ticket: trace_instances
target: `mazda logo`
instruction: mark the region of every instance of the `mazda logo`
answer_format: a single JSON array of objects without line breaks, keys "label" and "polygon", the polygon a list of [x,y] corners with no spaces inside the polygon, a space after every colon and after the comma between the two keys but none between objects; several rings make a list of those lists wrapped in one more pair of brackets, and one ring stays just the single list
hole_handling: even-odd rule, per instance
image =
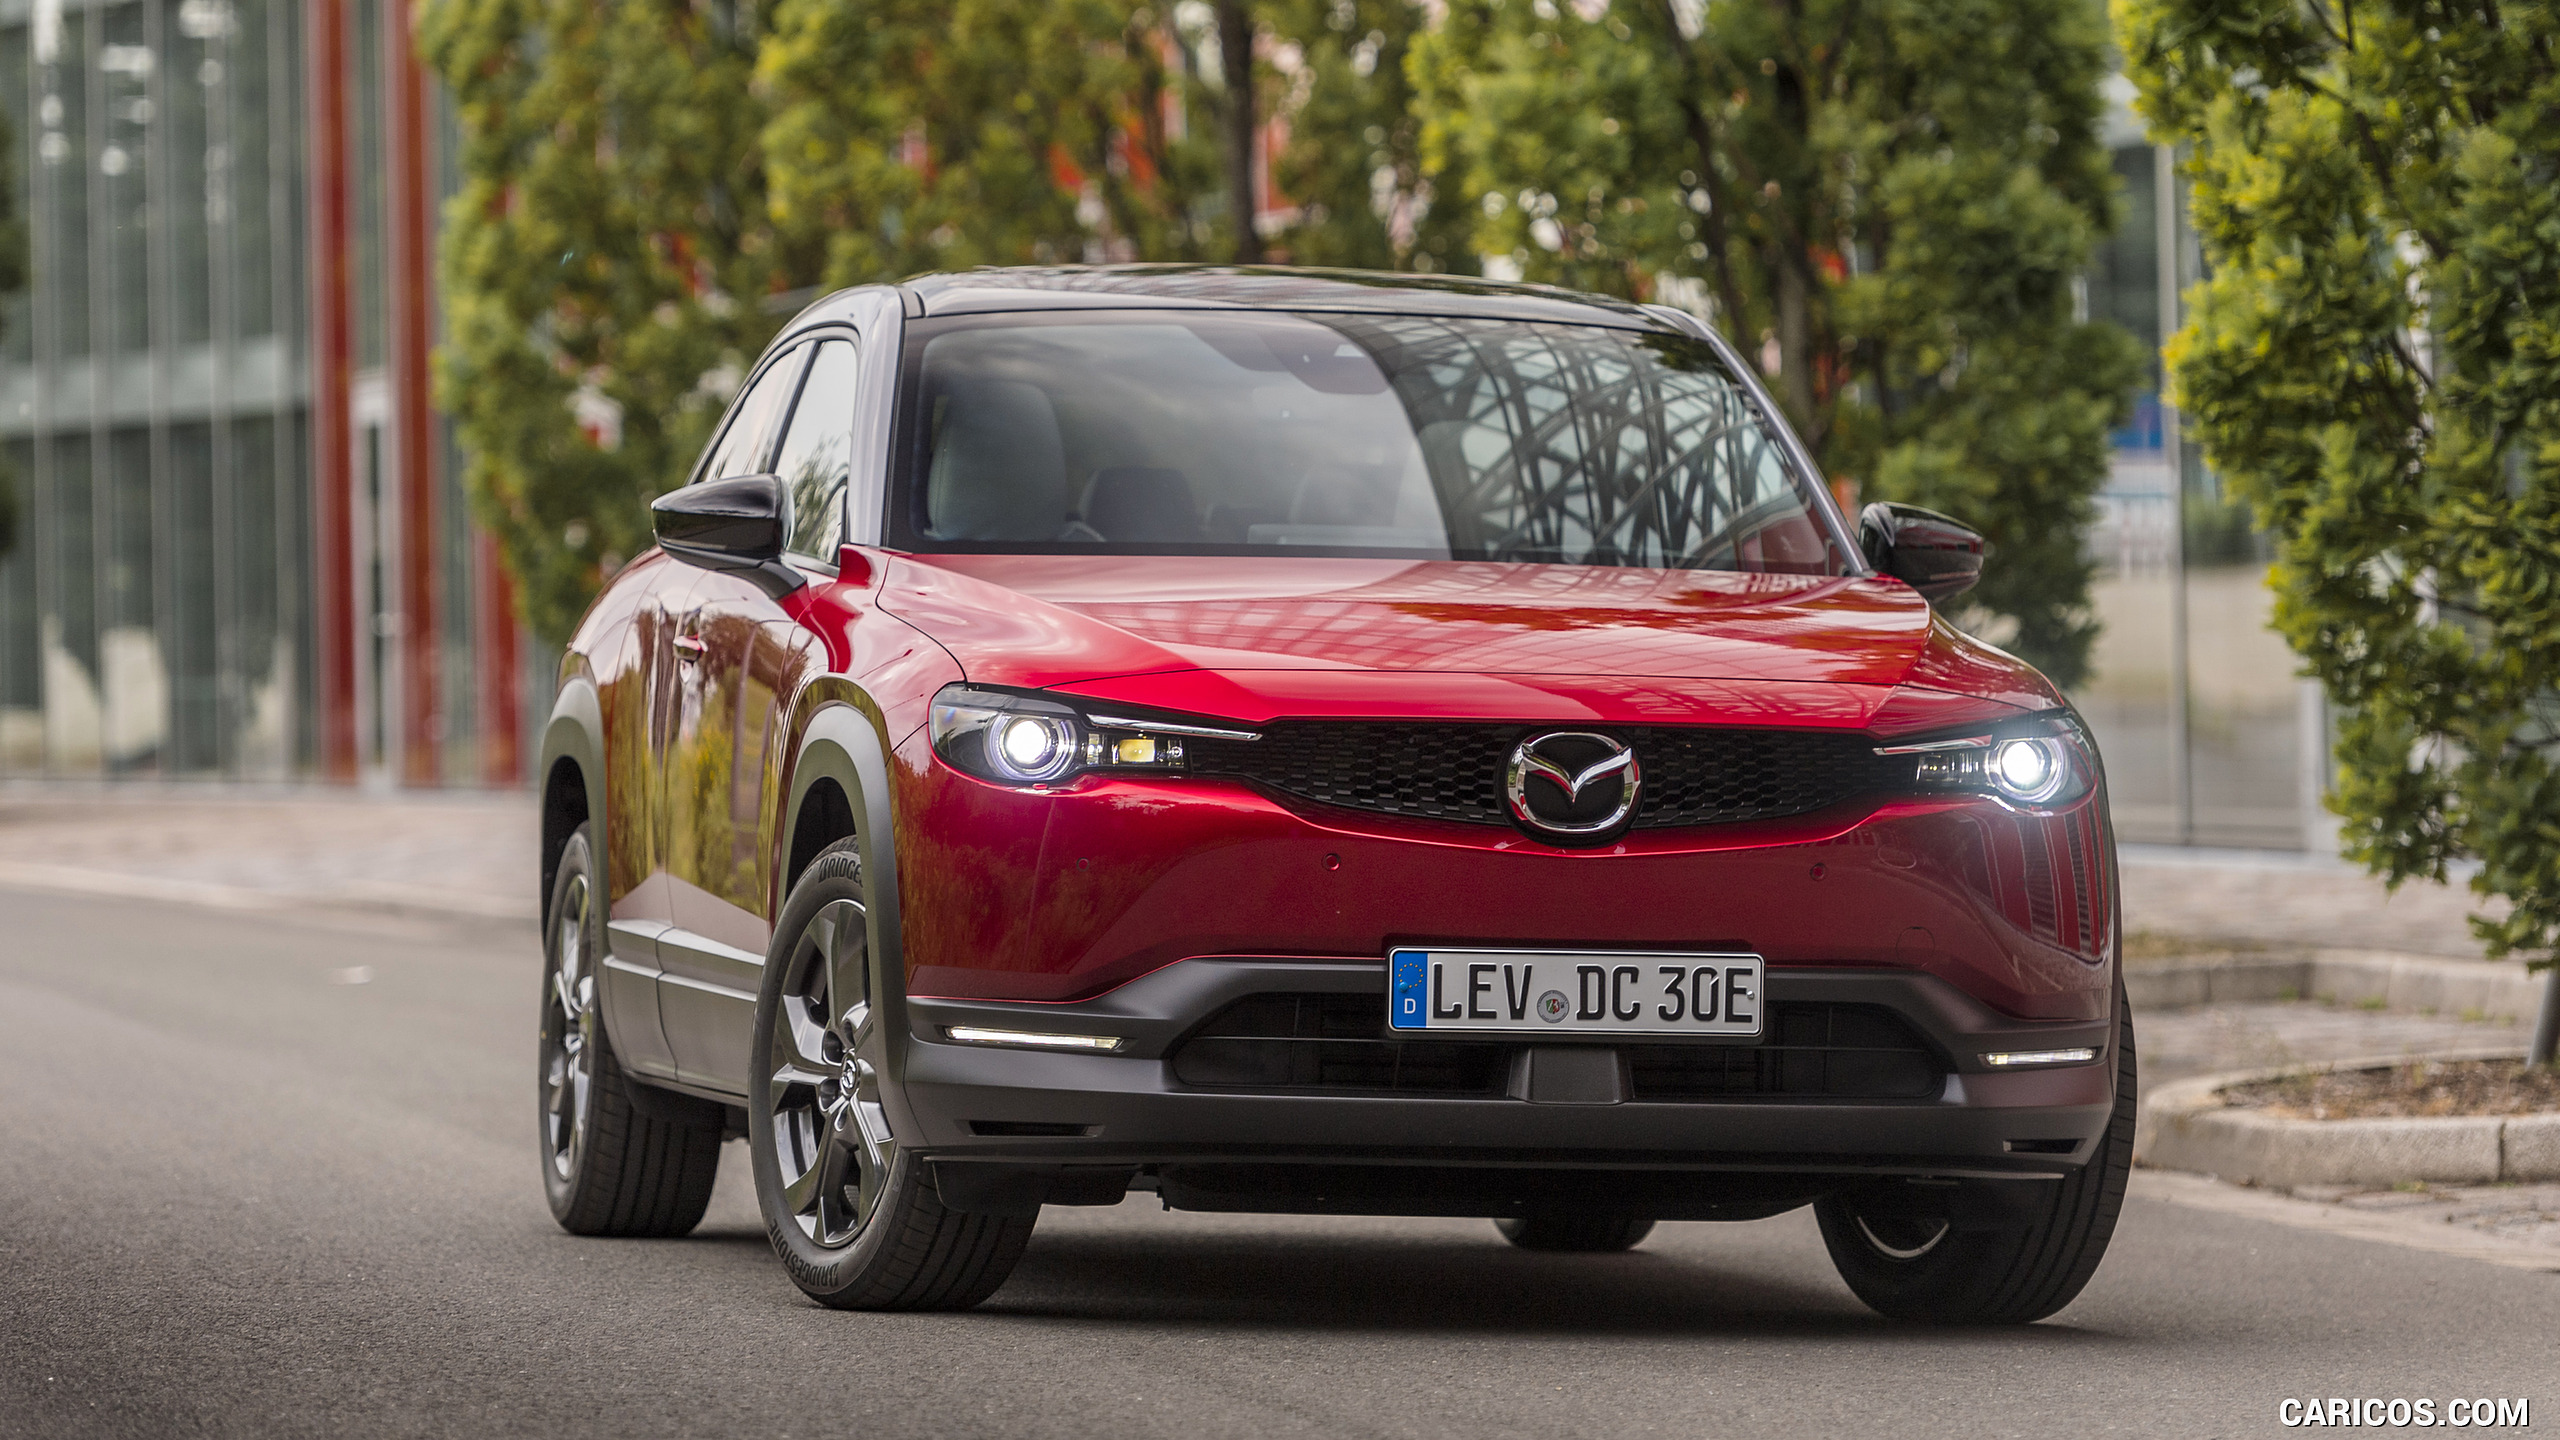
[{"label": "mazda logo", "polygon": [[1609,736],[1587,732],[1551,732],[1526,738],[1512,749],[1506,770],[1505,791],[1511,813],[1526,828],[1549,835],[1588,836],[1610,831],[1628,819],[1637,804],[1641,780],[1637,756],[1629,746]]}]

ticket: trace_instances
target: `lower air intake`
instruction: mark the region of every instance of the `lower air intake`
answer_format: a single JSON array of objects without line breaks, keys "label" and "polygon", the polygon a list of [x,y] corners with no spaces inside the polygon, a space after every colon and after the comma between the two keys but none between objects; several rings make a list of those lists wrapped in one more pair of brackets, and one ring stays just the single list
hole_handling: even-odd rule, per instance
[{"label": "lower air intake", "polygon": [[[1517,1041],[1398,1040],[1385,1034],[1383,996],[1367,992],[1252,995],[1221,1010],[1172,1052],[1174,1078],[1191,1087],[1273,1093],[1393,1094],[1490,1099],[1502,1094]],[[1632,1101],[1681,1102],[1758,1098],[1923,1099],[1939,1094],[1946,1069],[1932,1050],[1899,1016],[1880,1006],[1784,1002],[1772,1008],[1768,1040],[1756,1045],[1629,1044],[1619,1047],[1628,1059]]]}]

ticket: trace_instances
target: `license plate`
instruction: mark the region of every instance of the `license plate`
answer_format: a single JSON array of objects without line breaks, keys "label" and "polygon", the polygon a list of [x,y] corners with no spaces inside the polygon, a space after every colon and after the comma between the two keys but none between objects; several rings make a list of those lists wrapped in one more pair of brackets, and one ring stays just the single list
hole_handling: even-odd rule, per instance
[{"label": "license plate", "polygon": [[1763,957],[1741,953],[1569,952],[1410,947],[1389,953],[1389,1021],[1391,1030],[1403,1032],[1756,1039],[1763,1033]]}]

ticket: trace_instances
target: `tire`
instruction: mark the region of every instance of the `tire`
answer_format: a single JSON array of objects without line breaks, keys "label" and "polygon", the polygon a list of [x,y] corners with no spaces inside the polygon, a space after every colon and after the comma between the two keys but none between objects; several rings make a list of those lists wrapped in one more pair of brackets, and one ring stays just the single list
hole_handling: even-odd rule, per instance
[{"label": "tire", "polygon": [[1824,1240],[1844,1282],[1869,1307],[1893,1319],[1944,1324],[2015,1325],[2045,1319],[2074,1300],[2097,1269],[2110,1241],[2129,1179],[2137,1105],[2135,1039],[2129,1008],[2120,983],[2115,998],[2119,1017],[2116,1096],[2110,1122],[2096,1153],[2078,1172],[2060,1182],[2048,1200],[2002,1228],[1967,1228],[1964,1215],[1937,1221],[1861,1216],[1855,1194],[1825,1197],[1814,1205]]},{"label": "tire", "polygon": [[550,1211],[565,1230],[587,1236],[674,1237],[690,1233],[702,1219],[712,1194],[724,1129],[719,1107],[677,1096],[642,1095],[615,1060],[596,1000],[604,940],[601,905],[589,826],[582,825],[570,836],[560,859],[548,911],[538,1084],[542,1171]]},{"label": "tire", "polygon": [[979,1215],[945,1209],[921,1164],[892,1137],[879,1094],[882,1037],[873,1010],[864,892],[858,853],[849,839],[820,852],[795,884],[779,916],[755,1012],[749,1087],[749,1135],[758,1204],[776,1254],[802,1293],[830,1308],[872,1310],[960,1310],[979,1304],[1008,1278],[1031,1234],[1037,1218]]},{"label": "tire", "polygon": [[1633,1248],[1651,1232],[1657,1222],[1648,1218],[1613,1213],[1539,1212],[1524,1217],[1495,1220],[1496,1229],[1513,1245],[1526,1250],[1561,1253],[1619,1253]]}]

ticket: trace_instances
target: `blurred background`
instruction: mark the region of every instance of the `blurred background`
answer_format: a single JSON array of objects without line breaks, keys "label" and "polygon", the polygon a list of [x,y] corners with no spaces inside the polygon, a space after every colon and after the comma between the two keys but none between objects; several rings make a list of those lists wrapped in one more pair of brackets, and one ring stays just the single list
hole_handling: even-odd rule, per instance
[{"label": "blurred background", "polygon": [[[0,311],[0,452],[20,496],[16,542],[0,560],[0,776],[330,781],[378,788],[521,785],[557,655],[521,624],[506,565],[465,497],[466,450],[436,399],[432,371],[445,320],[436,260],[465,145],[452,96],[420,59],[404,0],[0,0],[0,97],[31,282]],[[2169,166],[2130,111],[2130,85],[2104,80],[2104,146],[2121,190],[2121,224],[2096,244],[2083,282],[2085,315],[2123,327],[2145,358],[2084,545],[2096,565],[2091,673],[2074,690],[2104,744],[2127,840],[2325,852],[2333,847],[2320,802],[2328,733],[2319,695],[2267,627],[2266,546],[2178,434],[2160,399],[2159,343],[2199,262]],[[1255,229],[1281,234],[1296,212],[1272,165],[1292,137],[1284,84],[1252,132]]]}]

